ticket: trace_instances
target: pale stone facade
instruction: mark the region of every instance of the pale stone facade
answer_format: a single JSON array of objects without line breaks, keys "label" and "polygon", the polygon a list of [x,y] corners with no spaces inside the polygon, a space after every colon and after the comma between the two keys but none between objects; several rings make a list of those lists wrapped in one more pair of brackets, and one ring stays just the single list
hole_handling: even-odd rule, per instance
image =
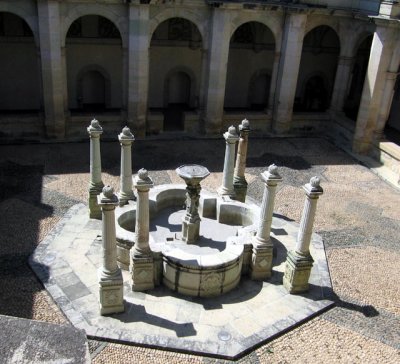
[{"label": "pale stone facade", "polygon": [[27,139],[80,137],[82,126],[94,114],[110,130],[118,131],[126,123],[137,137],[168,131],[184,131],[192,133],[219,133],[232,123],[247,117],[252,121],[253,130],[282,133],[304,131],[324,132],[344,123],[350,131],[354,150],[367,153],[381,137],[388,118],[392,127],[399,130],[399,97],[393,98],[400,58],[399,5],[390,1],[265,1],[254,3],[244,2],[186,0],[179,2],[108,0],[5,0],[0,2],[0,122],[3,140],[18,138]]}]

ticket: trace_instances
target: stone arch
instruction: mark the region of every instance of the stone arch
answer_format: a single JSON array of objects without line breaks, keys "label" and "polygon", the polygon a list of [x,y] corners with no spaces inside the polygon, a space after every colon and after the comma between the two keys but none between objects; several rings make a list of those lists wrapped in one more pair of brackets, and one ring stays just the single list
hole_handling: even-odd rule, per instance
[{"label": "stone arch", "polygon": [[[65,43],[68,107],[72,111],[81,109],[82,93],[82,74],[90,71],[96,71],[103,76],[105,87],[105,108],[118,110],[124,107],[123,94],[124,71],[123,58],[123,44],[121,34],[115,23],[100,15],[89,14],[81,16],[74,20],[75,23],[82,19],[77,25],[82,24],[75,29],[72,28],[74,23],[72,23],[66,34]],[[85,29],[96,29],[92,34]],[[98,42],[102,39],[107,39],[107,42]],[[104,35],[101,29],[107,29]]]},{"label": "stone arch", "polygon": [[165,21],[174,18],[182,18],[194,24],[197,28],[201,36],[202,40],[202,45],[203,49],[207,49],[209,45],[205,43],[208,42],[206,27],[207,22],[200,16],[196,12],[185,9],[179,8],[170,8],[161,12],[149,21],[149,48],[150,46],[151,40],[154,33],[158,26]]},{"label": "stone arch", "polygon": [[332,31],[334,31],[339,41],[339,48],[344,43],[344,39],[342,38],[346,36],[343,32],[340,32],[340,28],[338,19],[335,17],[328,17],[330,18],[322,17],[311,17],[311,19],[308,19],[304,35],[304,38],[312,31],[319,27],[324,26],[331,28]]},{"label": "stone arch", "polygon": [[167,107],[166,91],[165,87],[160,87],[160,80],[167,80],[171,73],[182,71],[186,73],[190,76],[191,82],[191,95],[189,104],[191,108],[197,108],[199,104],[200,90],[200,82],[204,64],[203,49],[204,49],[202,36],[196,24],[186,18],[180,17],[169,17],[159,23],[157,27],[152,33],[150,40],[149,55],[150,55],[149,70],[149,109],[162,109]]},{"label": "stone arch", "polygon": [[171,69],[166,75],[164,81],[164,107],[168,107],[169,99],[169,81],[174,74],[182,73],[186,75],[189,79],[190,84],[189,89],[188,106],[192,108],[199,102],[195,100],[199,97],[196,94],[196,85],[197,85],[195,73],[189,68],[184,66],[178,66]]},{"label": "stone arch", "polygon": [[[329,106],[333,91],[334,82],[340,53],[340,39],[335,29],[328,25],[324,24],[313,27],[306,34],[303,40],[302,52],[296,90],[296,94],[294,108],[295,111],[325,111]],[[316,89],[320,89],[320,95],[309,89],[313,84]],[[311,99],[315,99],[321,107],[313,107]],[[313,82],[310,82],[310,78],[314,77]]]},{"label": "stone arch", "polygon": [[78,105],[82,108],[85,100],[84,99],[83,81],[85,76],[86,75],[91,72],[98,72],[103,77],[104,81],[104,100],[105,108],[110,108],[111,104],[111,79],[106,69],[96,64],[92,64],[84,67],[78,72],[76,80],[77,94],[78,99],[81,98],[81,101],[78,100]]},{"label": "stone arch", "polygon": [[40,41],[39,43],[38,24],[37,16],[33,14],[29,14],[26,10],[22,8],[17,5],[12,5],[0,2],[0,13],[10,13],[19,17],[27,24],[32,32],[34,39],[35,44],[38,48]]},{"label": "stone arch", "polygon": [[233,19],[231,23],[233,25],[231,26],[230,39],[231,39],[236,30],[241,26],[246,23],[253,22],[260,23],[267,27],[271,32],[274,38],[275,46],[275,50],[280,49],[281,41],[281,36],[282,32],[280,20],[275,17],[266,17],[262,14],[256,13],[258,14],[252,14],[240,15]]},{"label": "stone arch", "polygon": [[[255,85],[255,80],[262,74],[267,74],[271,75],[273,71],[276,49],[276,43],[274,34],[269,27],[263,22],[253,21],[246,22],[240,22],[240,24],[231,35],[228,60],[225,92],[224,107],[226,111],[235,111],[252,109],[252,104],[264,105],[263,110],[268,106],[268,100],[262,103],[251,101],[255,93],[250,88]],[[267,98],[270,90],[264,92]],[[247,61],[251,58],[251,62]]]},{"label": "stone arch", "polygon": [[72,9],[68,15],[63,19],[62,23],[61,46],[64,47],[65,45],[68,31],[73,23],[73,22],[82,17],[91,15],[104,17],[113,23],[119,31],[122,42],[123,48],[127,48],[128,40],[128,30],[127,21],[125,17],[119,15],[112,11],[107,7],[98,6],[90,5],[81,5]]}]

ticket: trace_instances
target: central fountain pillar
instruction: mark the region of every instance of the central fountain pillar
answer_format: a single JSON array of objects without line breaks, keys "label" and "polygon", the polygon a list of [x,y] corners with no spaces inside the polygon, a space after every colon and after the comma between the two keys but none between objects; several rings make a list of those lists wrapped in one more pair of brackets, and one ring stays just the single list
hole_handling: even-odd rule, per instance
[{"label": "central fountain pillar", "polygon": [[189,244],[195,243],[199,239],[200,223],[201,220],[198,211],[201,187],[200,185],[200,181],[207,177],[210,173],[207,168],[199,165],[185,165],[175,169],[178,175],[185,180],[187,186],[186,189],[186,213],[182,220],[182,235],[181,240]]}]

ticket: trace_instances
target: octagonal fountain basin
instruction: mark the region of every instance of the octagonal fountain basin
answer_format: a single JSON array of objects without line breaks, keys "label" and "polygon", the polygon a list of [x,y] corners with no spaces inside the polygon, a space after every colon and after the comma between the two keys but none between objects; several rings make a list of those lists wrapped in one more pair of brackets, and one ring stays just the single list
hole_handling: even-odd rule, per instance
[{"label": "octagonal fountain basin", "polygon": [[[228,198],[220,197],[206,191],[202,191],[199,203],[200,227],[200,236],[194,244],[188,244],[182,240],[182,220],[185,215],[186,185],[161,185],[152,189],[149,195],[150,225],[150,234],[149,243],[154,261],[154,281],[155,285],[163,284],[173,290],[186,295],[206,297],[218,295],[227,292],[235,287],[239,283],[241,275],[247,273],[251,257],[252,246],[250,237],[256,230],[255,225],[259,209],[256,205],[237,202]],[[116,209],[117,258],[121,268],[129,270],[130,256],[129,251],[135,243],[135,227],[136,205],[133,201],[126,205]]]}]

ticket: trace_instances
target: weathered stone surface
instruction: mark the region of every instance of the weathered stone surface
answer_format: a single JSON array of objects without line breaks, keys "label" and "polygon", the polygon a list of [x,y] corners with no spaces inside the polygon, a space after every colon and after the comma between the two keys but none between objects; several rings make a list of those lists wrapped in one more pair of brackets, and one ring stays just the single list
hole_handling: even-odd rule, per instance
[{"label": "weathered stone surface", "polygon": [[85,332],[68,325],[58,325],[7,316],[0,315],[0,361],[4,363],[13,364],[44,363],[75,363],[90,364],[90,359],[89,352]]}]

